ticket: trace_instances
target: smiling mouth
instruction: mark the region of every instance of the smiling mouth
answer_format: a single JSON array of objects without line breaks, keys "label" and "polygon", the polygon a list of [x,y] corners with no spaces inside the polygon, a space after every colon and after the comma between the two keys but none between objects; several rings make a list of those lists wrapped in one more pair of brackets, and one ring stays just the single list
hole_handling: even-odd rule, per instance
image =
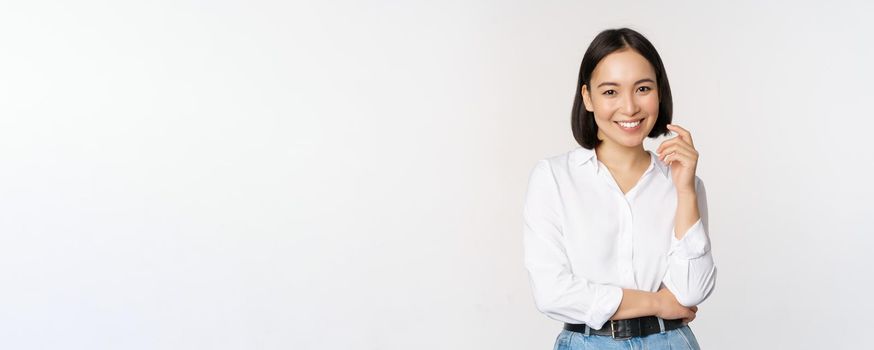
[{"label": "smiling mouth", "polygon": [[642,123],[642,120],[643,119],[631,122],[622,122],[618,121],[614,123],[617,123],[621,127],[625,129],[633,129],[637,127]]}]

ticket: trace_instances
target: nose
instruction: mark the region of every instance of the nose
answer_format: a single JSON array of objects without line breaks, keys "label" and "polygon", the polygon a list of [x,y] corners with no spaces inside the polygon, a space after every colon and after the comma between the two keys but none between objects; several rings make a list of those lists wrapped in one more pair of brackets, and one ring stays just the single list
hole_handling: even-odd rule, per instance
[{"label": "nose", "polygon": [[623,100],[622,112],[629,116],[635,115],[639,111],[639,107],[636,102],[634,94],[626,94]]}]

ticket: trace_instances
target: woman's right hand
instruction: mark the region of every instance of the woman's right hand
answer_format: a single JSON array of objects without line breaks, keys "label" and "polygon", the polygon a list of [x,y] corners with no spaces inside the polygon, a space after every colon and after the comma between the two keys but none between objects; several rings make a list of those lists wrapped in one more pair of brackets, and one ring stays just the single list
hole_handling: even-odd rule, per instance
[{"label": "woman's right hand", "polygon": [[680,304],[670,290],[664,287],[663,287],[656,292],[658,304],[656,317],[657,316],[661,318],[670,320],[675,319],[683,319],[683,323],[687,324],[695,318],[698,306],[686,307]]}]

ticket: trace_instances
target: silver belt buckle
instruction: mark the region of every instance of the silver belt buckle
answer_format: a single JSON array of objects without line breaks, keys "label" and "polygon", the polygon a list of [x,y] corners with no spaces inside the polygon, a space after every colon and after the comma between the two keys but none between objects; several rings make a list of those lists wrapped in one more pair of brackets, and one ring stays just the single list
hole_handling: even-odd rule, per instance
[{"label": "silver belt buckle", "polygon": [[611,327],[611,335],[614,340],[624,340],[632,338],[632,336],[623,336],[617,337],[614,325],[614,321],[612,319],[610,322],[609,320]]}]

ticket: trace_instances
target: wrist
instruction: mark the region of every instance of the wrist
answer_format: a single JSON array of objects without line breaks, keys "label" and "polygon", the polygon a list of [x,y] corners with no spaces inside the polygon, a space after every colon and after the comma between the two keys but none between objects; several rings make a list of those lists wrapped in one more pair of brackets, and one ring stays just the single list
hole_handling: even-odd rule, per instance
[{"label": "wrist", "polygon": [[651,314],[655,315],[659,315],[661,313],[662,305],[663,305],[662,296],[663,294],[660,289],[659,291],[652,293],[651,301],[650,304],[651,310]]},{"label": "wrist", "polygon": [[690,187],[687,187],[677,188],[676,191],[678,197],[695,197],[697,194],[694,188],[694,186]]}]

